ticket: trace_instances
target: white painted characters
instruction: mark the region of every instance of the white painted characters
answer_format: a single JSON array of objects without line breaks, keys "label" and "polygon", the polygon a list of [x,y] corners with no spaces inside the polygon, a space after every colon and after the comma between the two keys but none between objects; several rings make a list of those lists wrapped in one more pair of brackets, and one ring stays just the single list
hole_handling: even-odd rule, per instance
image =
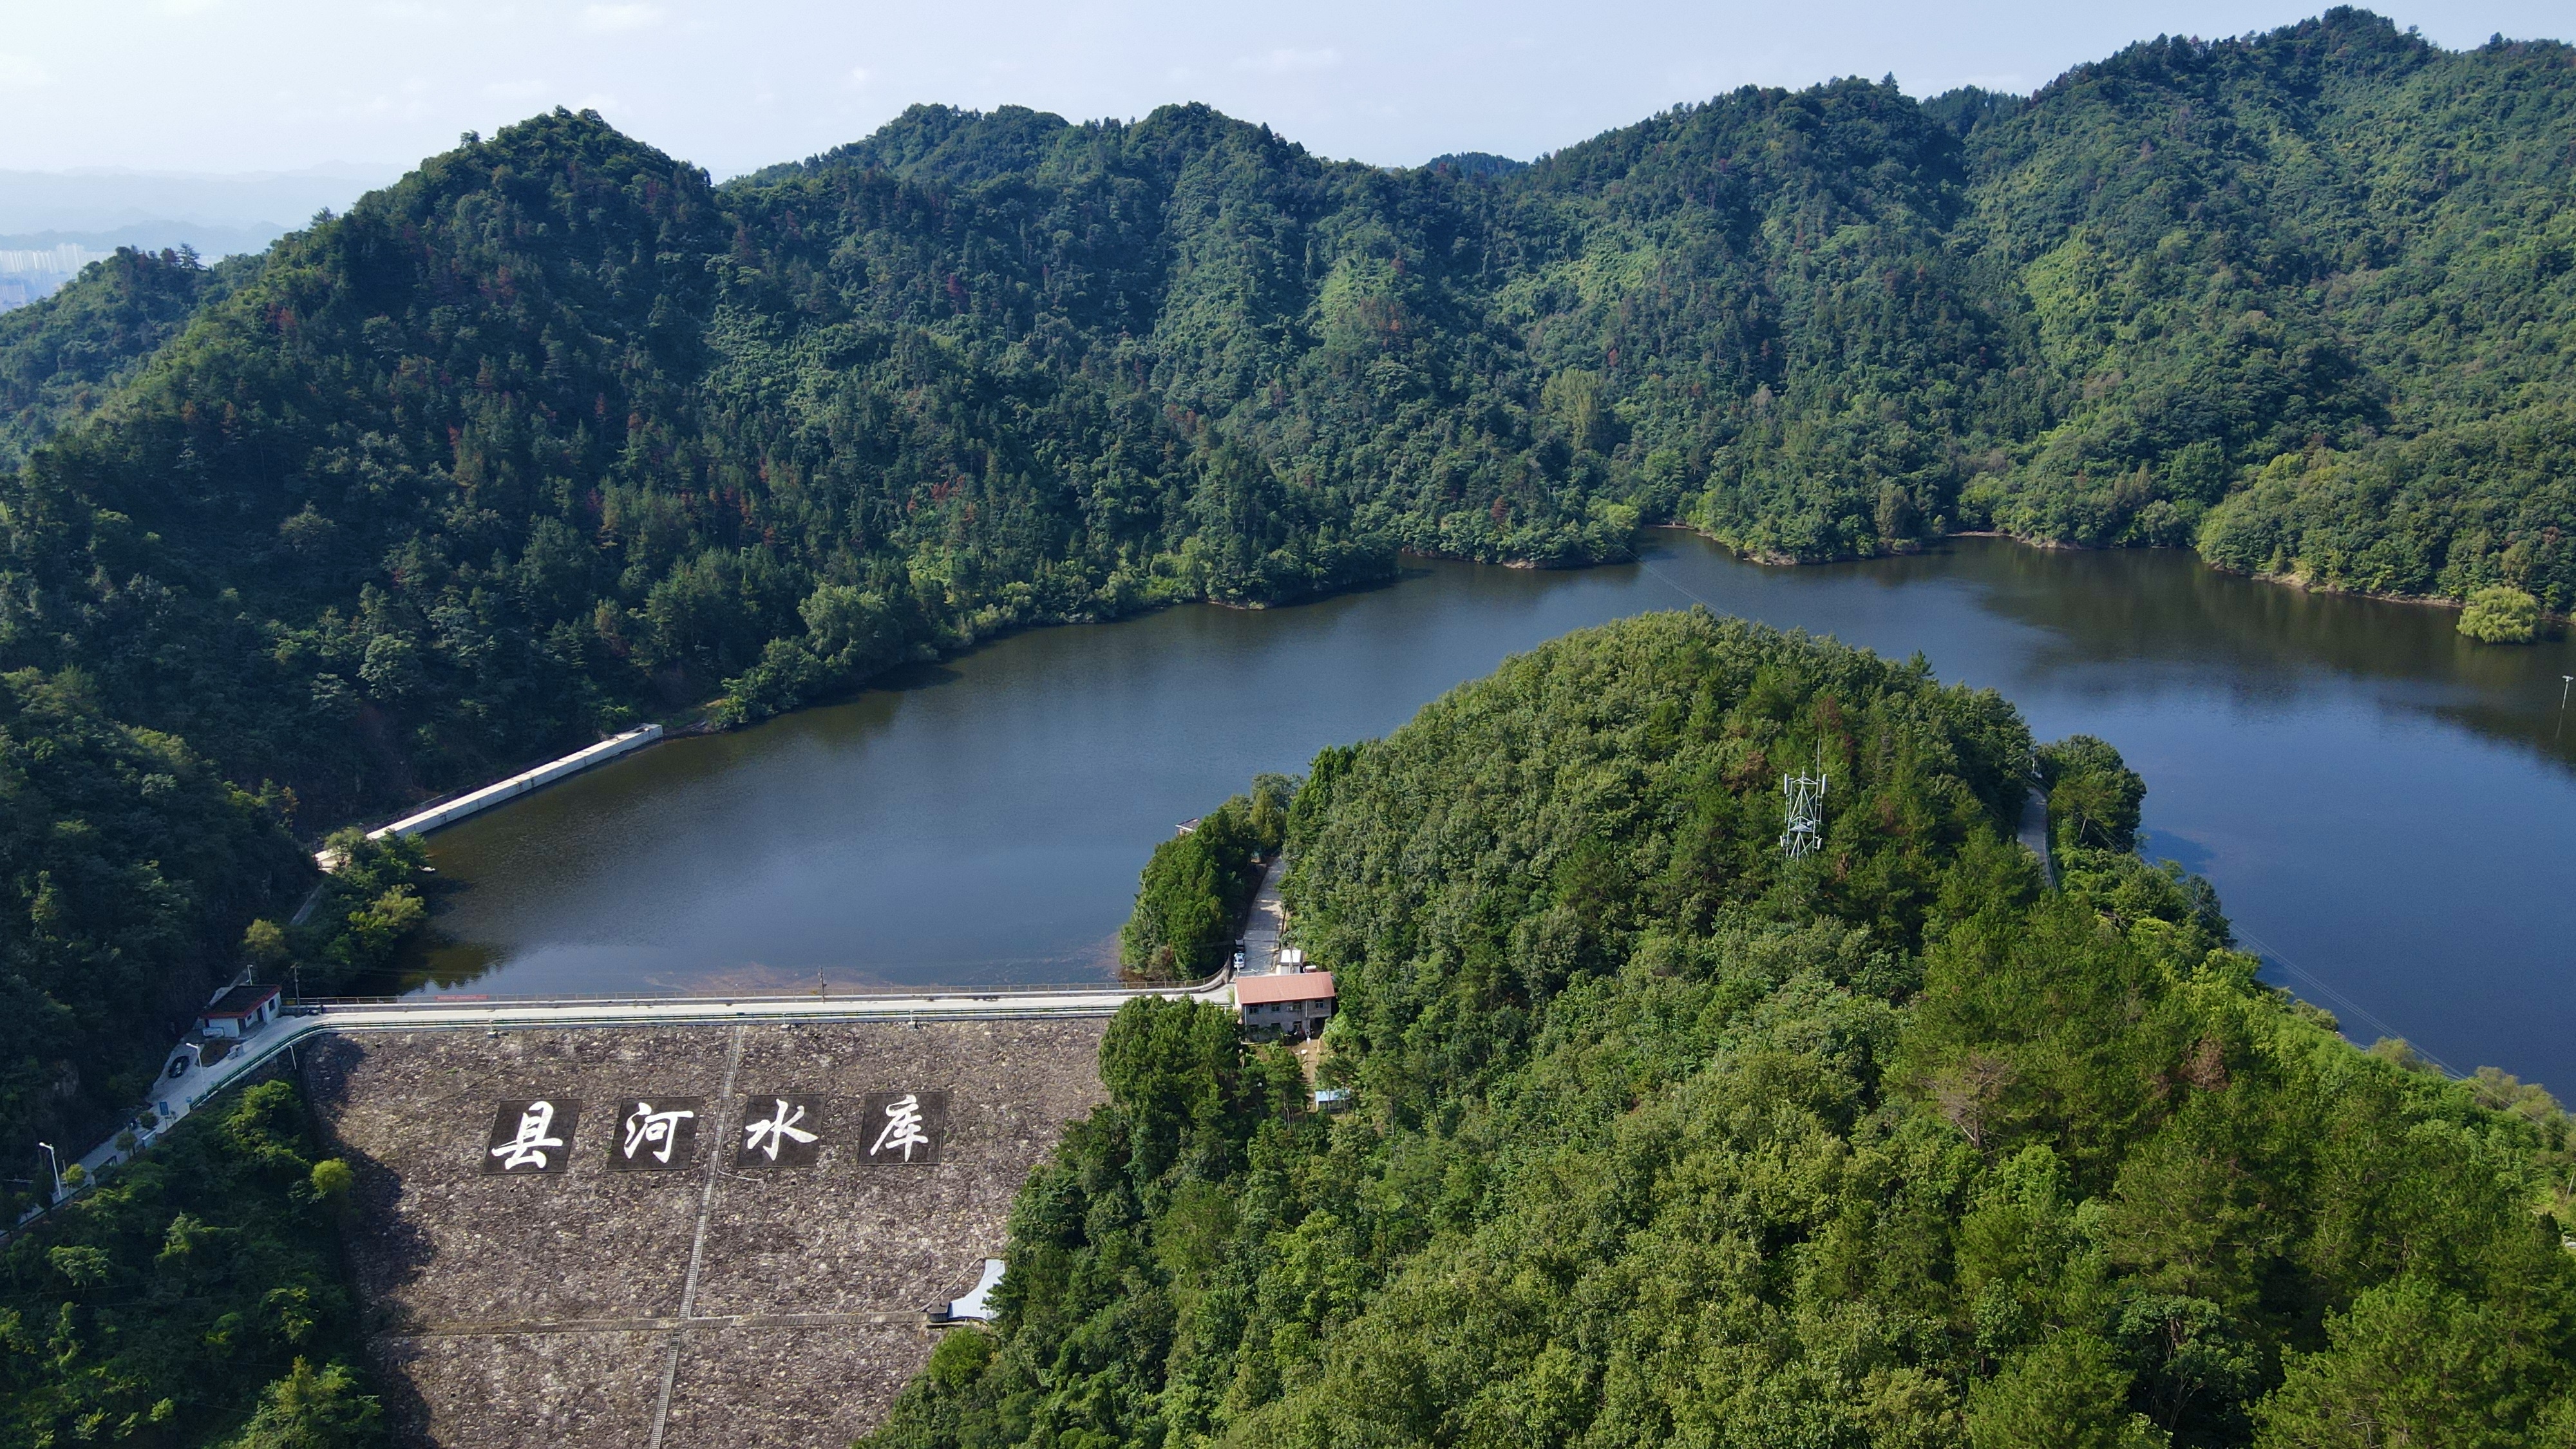
[{"label": "white painted characters", "polygon": [[624,1123],[623,1154],[630,1160],[636,1157],[639,1151],[649,1147],[658,1163],[669,1164],[678,1135],[679,1124],[695,1118],[696,1112],[683,1109],[671,1109],[655,1112],[650,1101],[639,1101]]},{"label": "white painted characters", "polygon": [[775,1098],[775,1113],[767,1120],[746,1122],[745,1153],[762,1152],[772,1163],[777,1162],[782,1145],[791,1140],[799,1144],[809,1144],[818,1140],[817,1134],[801,1130],[796,1124],[804,1120],[806,1112],[802,1105],[793,1107],[784,1098]]},{"label": "white painted characters", "polygon": [[539,1100],[528,1102],[521,1112],[514,1137],[489,1149],[491,1156],[500,1159],[501,1171],[514,1171],[526,1168],[543,1171],[550,1165],[546,1149],[559,1149],[565,1145],[562,1139],[551,1134],[556,1107],[550,1101]]},{"label": "white painted characters", "polygon": [[891,1147],[900,1148],[905,1161],[910,1162],[915,1146],[928,1147],[932,1140],[923,1129],[923,1114],[916,1094],[907,1093],[889,1104],[883,1110],[889,1120],[870,1150],[871,1157]]}]

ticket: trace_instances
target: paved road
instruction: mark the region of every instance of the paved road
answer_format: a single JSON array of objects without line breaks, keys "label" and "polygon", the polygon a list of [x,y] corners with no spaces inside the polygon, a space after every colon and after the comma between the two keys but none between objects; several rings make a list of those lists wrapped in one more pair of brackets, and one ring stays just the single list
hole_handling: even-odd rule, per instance
[{"label": "paved road", "polygon": [[1280,894],[1280,882],[1284,873],[1285,857],[1283,853],[1274,857],[1267,867],[1254,901],[1244,933],[1244,973],[1265,974],[1276,971],[1285,909]]},{"label": "paved road", "polygon": [[[262,1028],[218,1062],[158,1080],[148,1103],[159,1120],[153,1131],[136,1133],[138,1151],[182,1117],[301,1041],[326,1033],[394,1031],[732,1023],[751,1021],[928,1021],[973,1018],[1094,1017],[1112,1015],[1127,1001],[1141,997],[1191,998],[1231,1006],[1231,973],[1222,972],[1200,985],[1168,988],[825,995],[477,1001],[431,998],[404,1001],[306,1004]],[[78,1160],[90,1177],[129,1158],[111,1138]],[[1276,949],[1276,916],[1272,917],[1271,951]],[[1275,877],[1264,886],[1275,903]]]},{"label": "paved road", "polygon": [[2057,883],[2056,870],[2050,845],[2048,804],[2046,795],[2033,785],[2029,790],[2018,836],[2019,841],[2038,856],[2047,884],[2053,888]]}]

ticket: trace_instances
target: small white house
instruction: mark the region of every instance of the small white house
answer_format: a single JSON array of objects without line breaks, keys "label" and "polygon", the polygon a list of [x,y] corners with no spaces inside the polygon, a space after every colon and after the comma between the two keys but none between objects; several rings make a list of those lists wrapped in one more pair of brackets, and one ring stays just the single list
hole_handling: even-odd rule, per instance
[{"label": "small white house", "polygon": [[250,1035],[278,1016],[281,1006],[281,993],[276,985],[235,985],[218,994],[199,1015],[197,1028],[208,1037],[242,1038]]},{"label": "small white house", "polygon": [[1248,1030],[1275,1032],[1280,1035],[1304,1037],[1319,1033],[1335,1009],[1336,994],[1333,976],[1328,972],[1284,972],[1275,974],[1240,976],[1234,982],[1239,1019]]}]

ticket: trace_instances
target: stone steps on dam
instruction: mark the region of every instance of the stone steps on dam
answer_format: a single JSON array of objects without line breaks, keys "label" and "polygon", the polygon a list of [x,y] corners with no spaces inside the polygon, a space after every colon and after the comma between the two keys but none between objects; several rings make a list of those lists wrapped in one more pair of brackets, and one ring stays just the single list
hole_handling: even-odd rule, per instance
[{"label": "stone steps on dam", "polygon": [[[1105,1018],[804,1021],[329,1032],[299,1043],[300,1073],[319,1115],[359,1177],[346,1231],[369,1341],[403,1443],[459,1449],[843,1445],[873,1426],[934,1345],[922,1310],[965,1292],[1001,1245],[1012,1196],[1069,1122],[1103,1099],[1095,1062]],[[689,1114],[657,1137],[651,1118]]]}]

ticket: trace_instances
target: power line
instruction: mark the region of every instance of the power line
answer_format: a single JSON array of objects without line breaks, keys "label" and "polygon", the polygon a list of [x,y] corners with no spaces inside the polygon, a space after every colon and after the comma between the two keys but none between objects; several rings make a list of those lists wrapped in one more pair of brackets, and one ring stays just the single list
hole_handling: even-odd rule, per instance
[{"label": "power line", "polygon": [[[2345,1015],[2358,1018],[2376,1030],[2381,1037],[2404,1040],[2402,1034],[2376,1015],[2311,972],[2301,967],[2253,933],[2237,926],[2235,933],[2239,939],[2254,947],[2260,956],[2306,983],[2309,995],[2327,999]],[[2469,1075],[2410,1042],[2417,1055],[2453,1079],[2462,1079]]]}]

